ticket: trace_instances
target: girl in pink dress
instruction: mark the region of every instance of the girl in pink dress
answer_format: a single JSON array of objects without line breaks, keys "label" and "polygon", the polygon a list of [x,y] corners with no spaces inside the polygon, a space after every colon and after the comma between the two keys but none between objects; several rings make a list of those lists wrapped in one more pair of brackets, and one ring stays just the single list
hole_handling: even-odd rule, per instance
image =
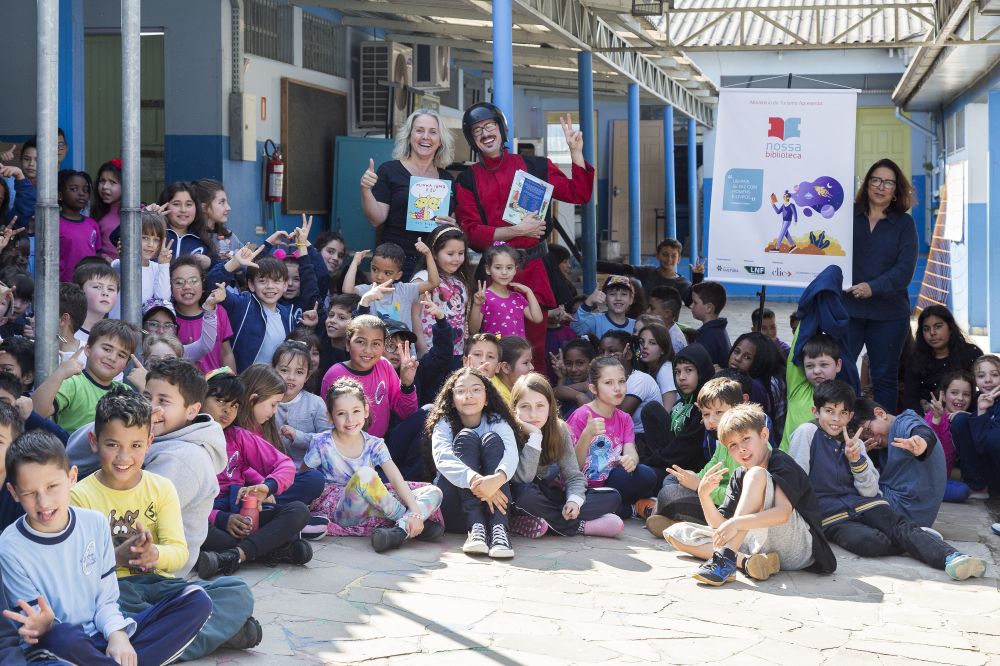
[{"label": "girl in pink dress", "polygon": [[525,320],[538,324],[544,320],[544,314],[534,293],[523,284],[513,282],[514,277],[523,262],[523,252],[503,242],[497,242],[487,249],[482,259],[486,266],[486,273],[490,280],[489,288],[484,282],[479,282],[479,289],[474,298],[469,318],[469,332],[485,332],[505,337],[510,335],[525,337]]}]

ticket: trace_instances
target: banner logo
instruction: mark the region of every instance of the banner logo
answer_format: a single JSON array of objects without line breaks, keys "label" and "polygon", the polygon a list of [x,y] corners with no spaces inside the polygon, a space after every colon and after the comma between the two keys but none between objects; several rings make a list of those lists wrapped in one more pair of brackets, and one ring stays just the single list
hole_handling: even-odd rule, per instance
[{"label": "banner logo", "polygon": [[766,270],[764,266],[745,265],[744,268],[746,272],[752,275],[764,275]]},{"label": "banner logo", "polygon": [[770,117],[767,137],[772,137],[782,141],[792,138],[797,138],[801,137],[800,128],[801,118],[797,117],[784,118],[778,117]]}]

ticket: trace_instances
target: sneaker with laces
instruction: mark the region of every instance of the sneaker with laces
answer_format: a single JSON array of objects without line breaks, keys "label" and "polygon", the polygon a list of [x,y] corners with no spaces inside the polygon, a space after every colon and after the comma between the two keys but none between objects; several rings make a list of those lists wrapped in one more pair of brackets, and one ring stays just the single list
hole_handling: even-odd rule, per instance
[{"label": "sneaker with laces", "polygon": [[221,646],[223,648],[237,650],[246,650],[255,647],[260,644],[262,637],[262,628],[259,622],[255,618],[251,616],[245,622],[241,628]]},{"label": "sneaker with laces", "polygon": [[374,529],[371,539],[372,547],[376,553],[381,553],[389,550],[398,548],[408,539],[407,531],[397,526],[389,528],[382,527]]},{"label": "sneaker with laces", "polygon": [[656,507],[656,500],[647,498],[638,500],[633,504],[633,516],[644,521],[654,514]]},{"label": "sneaker with laces", "polygon": [[693,576],[697,581],[714,586],[720,586],[734,579],[737,568],[735,558],[729,555],[732,551],[727,548],[722,551],[717,551],[713,553],[712,558],[706,561]]},{"label": "sneaker with laces", "polygon": [[533,539],[541,537],[548,531],[549,527],[548,523],[543,519],[535,516],[524,514],[513,514],[509,516],[509,527],[511,532],[520,536]]},{"label": "sneaker with laces", "polygon": [[502,525],[493,525],[491,533],[491,544],[488,553],[489,557],[497,559],[508,559],[514,557],[514,552],[511,547],[507,532],[506,526]]},{"label": "sneaker with laces", "polygon": [[768,553],[759,553],[746,557],[744,561],[743,568],[744,573],[751,578],[762,582],[780,571],[780,559],[777,552],[770,552]]},{"label": "sneaker with laces", "polygon": [[207,580],[219,575],[232,575],[239,570],[241,564],[239,552],[235,549],[229,549],[220,552],[206,551],[201,551],[197,563],[197,571],[200,578]]},{"label": "sneaker with laces", "polygon": [[435,541],[443,535],[445,531],[445,527],[443,523],[429,520],[425,520],[423,530],[416,538],[417,540],[428,541]]},{"label": "sneaker with laces", "polygon": [[301,539],[295,539],[265,555],[262,559],[265,564],[273,566],[279,564],[289,564],[302,565],[307,563],[312,559],[313,553],[312,547],[308,542]]},{"label": "sneaker with laces", "polygon": [[463,552],[467,554],[478,554],[485,555],[489,553],[489,546],[487,543],[485,526],[481,523],[475,523],[468,533],[467,539],[462,548]]},{"label": "sneaker with laces", "polygon": [[965,580],[971,577],[982,577],[985,572],[985,563],[982,559],[956,552],[947,557],[945,569],[947,574],[953,579],[957,581]]},{"label": "sneaker with laces", "polygon": [[990,494],[988,489],[983,489],[975,490],[971,490],[968,496],[968,499],[973,500],[990,500]]},{"label": "sneaker with laces", "polygon": [[1000,523],[993,523],[991,526],[991,530],[992,530],[994,534],[1000,536]]},{"label": "sneaker with laces", "polygon": [[300,532],[300,538],[310,540],[318,540],[323,538],[327,533],[327,529],[330,521],[326,516],[314,516],[310,518],[309,522]]}]

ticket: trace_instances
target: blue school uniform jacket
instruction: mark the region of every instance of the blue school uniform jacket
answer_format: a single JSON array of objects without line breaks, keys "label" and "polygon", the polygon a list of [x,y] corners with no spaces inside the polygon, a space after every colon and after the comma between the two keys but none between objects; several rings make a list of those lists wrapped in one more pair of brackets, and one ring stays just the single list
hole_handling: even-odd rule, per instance
[{"label": "blue school uniform jacket", "polygon": [[[880,469],[879,487],[882,494],[896,511],[920,526],[929,527],[933,525],[944,497],[947,479],[944,452],[933,431],[913,410],[907,410],[895,418],[888,434],[889,445],[884,449],[877,451],[873,456]],[[928,446],[924,453],[918,457],[906,450],[892,445],[894,438],[908,438],[917,434],[926,441]]]},{"label": "blue school uniform jacket", "polygon": [[[228,314],[233,332],[232,347],[237,367],[235,372],[241,372],[254,363],[262,345],[266,329],[266,320],[263,305],[252,292],[237,292],[227,289],[225,299],[222,304]],[[229,283],[231,275],[221,262],[212,267],[208,274],[207,284],[215,284],[219,282]],[[294,328],[297,323],[289,306],[278,303],[276,307],[282,322],[286,335]]]},{"label": "blue school uniform jacket", "polygon": [[173,242],[172,250],[174,258],[190,254],[202,254],[212,257],[212,252],[197,235],[190,233],[179,235],[172,229],[168,227],[166,233],[166,238],[168,242],[172,240]]}]

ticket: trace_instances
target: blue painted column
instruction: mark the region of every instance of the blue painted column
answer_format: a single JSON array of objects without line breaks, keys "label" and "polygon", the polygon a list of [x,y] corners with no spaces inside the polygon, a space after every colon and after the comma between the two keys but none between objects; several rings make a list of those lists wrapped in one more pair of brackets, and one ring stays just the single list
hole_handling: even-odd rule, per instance
[{"label": "blue painted column", "polygon": [[[580,128],[583,138],[583,157],[586,162],[595,166],[595,142],[592,53],[588,51],[579,51],[578,56],[578,84]],[[595,187],[590,200],[581,206],[581,248],[583,256],[583,283],[584,293],[592,293],[596,288],[597,237],[596,222],[596,208],[597,196]]]},{"label": "blue painted column", "polygon": [[503,112],[506,117],[508,126],[508,147],[514,151],[513,140],[515,136],[514,100],[513,87],[512,0],[494,0],[492,4],[493,72],[493,101]]},{"label": "blue painted column", "polygon": [[629,245],[628,262],[634,265],[641,265],[641,245],[640,232],[641,210],[640,181],[640,120],[639,87],[637,83],[630,83],[628,89],[628,189],[629,211],[628,238]]},{"label": "blue painted column", "polygon": [[695,119],[689,119],[688,124],[688,172],[690,243],[690,260],[693,265],[697,264],[700,256],[700,233],[698,219],[698,192],[697,169],[697,127]]},{"label": "blue painted column", "polygon": [[987,250],[986,254],[988,265],[986,273],[989,277],[986,289],[987,299],[987,321],[990,349],[1000,349],[1000,275],[995,269],[994,263],[999,263],[996,258],[1000,256],[1000,91],[990,91],[988,98],[988,201]]},{"label": "blue painted column", "polygon": [[59,168],[85,169],[84,138],[85,131],[84,118],[84,56],[83,11],[82,0],[59,0],[59,93],[58,126],[63,129],[67,136],[68,149],[66,157]]},{"label": "blue painted column", "polygon": [[666,216],[666,226],[664,237],[677,239],[676,192],[675,164],[674,157],[675,148],[673,120],[673,107],[669,105],[664,107],[663,118],[665,177],[665,199],[664,204]]}]

